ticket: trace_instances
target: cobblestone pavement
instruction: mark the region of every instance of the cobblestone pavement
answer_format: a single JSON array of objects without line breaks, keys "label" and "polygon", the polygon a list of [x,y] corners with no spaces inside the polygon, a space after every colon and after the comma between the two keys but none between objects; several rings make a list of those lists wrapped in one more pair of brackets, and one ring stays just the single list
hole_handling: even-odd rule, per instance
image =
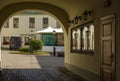
[{"label": "cobblestone pavement", "polygon": [[57,67],[62,67],[64,63],[64,58],[62,57],[47,56],[31,55],[27,55],[13,54],[9,54],[9,51],[2,51],[2,64],[3,72],[2,70],[3,76],[3,81],[61,81],[63,80],[59,77],[60,73],[57,69],[59,68]]},{"label": "cobblestone pavement", "polygon": [[8,69],[20,69],[18,68],[23,69],[28,69],[35,68],[33,69],[38,68],[38,69],[43,68],[51,68],[49,67],[54,68],[61,66],[65,65],[64,64],[64,58],[62,57],[48,56],[33,55],[29,55],[15,54],[9,54],[9,51],[2,51],[2,68],[6,69],[10,68]]},{"label": "cobblestone pavement", "polygon": [[64,81],[59,77],[60,75],[60,73],[59,72],[52,69],[4,69],[3,72],[3,81]]},{"label": "cobblestone pavement", "polygon": [[9,51],[2,51],[2,69],[3,67],[2,76],[4,77],[0,77],[0,81],[87,81],[85,80],[77,75],[76,75],[68,70],[63,66],[64,64],[64,58],[62,57],[46,56],[27,55],[13,54],[9,54]]}]

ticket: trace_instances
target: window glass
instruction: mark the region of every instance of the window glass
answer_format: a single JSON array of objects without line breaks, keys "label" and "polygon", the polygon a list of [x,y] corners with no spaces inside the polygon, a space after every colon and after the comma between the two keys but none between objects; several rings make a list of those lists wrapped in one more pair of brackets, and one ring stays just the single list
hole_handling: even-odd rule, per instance
[{"label": "window glass", "polygon": [[10,37],[6,36],[4,37],[3,38],[3,44],[5,45],[9,45],[9,38]]},{"label": "window glass", "polygon": [[75,52],[89,54],[94,54],[94,25],[91,23],[87,23],[82,25],[81,25],[71,29],[71,52]]},{"label": "window glass", "polygon": [[17,18],[13,18],[13,26],[14,28],[18,28],[19,24],[19,19]]},{"label": "window glass", "polygon": [[29,28],[35,28],[35,18],[30,18],[29,21]]},{"label": "window glass", "polygon": [[47,28],[48,26],[48,18],[46,17],[44,18],[43,19],[43,28]]}]

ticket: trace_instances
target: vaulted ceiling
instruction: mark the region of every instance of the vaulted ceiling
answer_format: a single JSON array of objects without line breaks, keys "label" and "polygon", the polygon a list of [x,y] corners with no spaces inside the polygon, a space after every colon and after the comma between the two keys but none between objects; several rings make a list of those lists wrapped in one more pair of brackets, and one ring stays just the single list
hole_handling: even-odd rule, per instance
[{"label": "vaulted ceiling", "polygon": [[[86,10],[92,10],[98,7],[100,7],[101,4],[99,4],[103,1],[99,0],[0,0],[0,17],[1,15],[0,19],[1,19],[0,25],[2,26],[3,23],[6,19],[7,18],[13,13],[14,13],[20,10],[29,9],[34,9],[43,10],[48,12],[52,14],[51,15],[55,16],[62,24],[65,27],[67,27],[67,24],[69,19],[73,19],[76,15],[80,15],[82,13]],[[66,28],[65,28],[66,30],[68,29]]]},{"label": "vaulted ceiling", "polygon": [[64,10],[69,14],[72,13],[74,16],[75,13],[80,14],[81,13],[86,9],[93,9],[99,6],[100,2],[101,1],[103,0],[0,0],[0,9],[7,5],[14,4],[12,3],[25,2],[35,2],[46,3],[52,5],[53,5],[60,8]]}]

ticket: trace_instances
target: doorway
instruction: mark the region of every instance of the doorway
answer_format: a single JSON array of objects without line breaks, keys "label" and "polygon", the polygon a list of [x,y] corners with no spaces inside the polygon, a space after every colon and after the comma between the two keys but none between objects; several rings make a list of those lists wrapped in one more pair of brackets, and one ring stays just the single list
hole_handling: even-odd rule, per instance
[{"label": "doorway", "polygon": [[110,16],[109,16],[101,18],[101,81],[115,81],[115,17],[116,16],[112,15]]}]

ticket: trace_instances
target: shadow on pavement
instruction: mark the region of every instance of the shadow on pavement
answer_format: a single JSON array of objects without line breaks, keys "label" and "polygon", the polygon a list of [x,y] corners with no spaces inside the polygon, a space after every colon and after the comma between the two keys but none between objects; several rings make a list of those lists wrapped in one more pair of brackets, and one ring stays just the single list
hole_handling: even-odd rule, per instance
[{"label": "shadow on pavement", "polygon": [[43,68],[55,68],[64,66],[64,57],[60,57],[50,56],[36,56],[36,58],[38,62],[42,69]]}]

